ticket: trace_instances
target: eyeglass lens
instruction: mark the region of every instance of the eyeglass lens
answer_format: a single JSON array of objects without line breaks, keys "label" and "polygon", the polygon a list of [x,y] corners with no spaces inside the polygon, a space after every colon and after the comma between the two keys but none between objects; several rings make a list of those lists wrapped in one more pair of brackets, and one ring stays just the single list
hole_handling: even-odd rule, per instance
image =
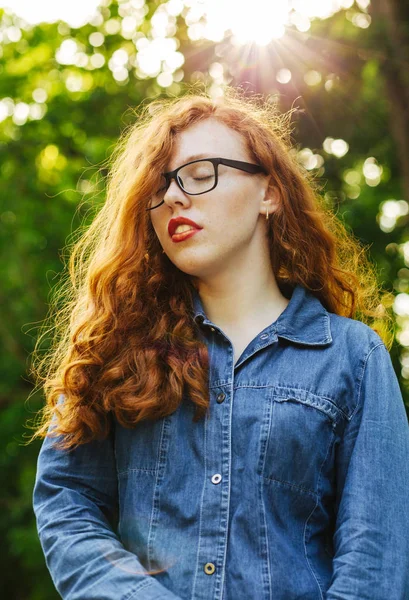
[{"label": "eyeglass lens", "polygon": [[[212,162],[204,160],[192,163],[184,166],[178,171],[177,176],[180,185],[184,191],[190,194],[197,194],[204,193],[211,190],[214,187],[216,174],[215,171],[215,167]],[[150,206],[152,208],[161,203],[165,195],[167,190],[165,177],[162,176],[159,190],[155,193],[151,199]]]}]

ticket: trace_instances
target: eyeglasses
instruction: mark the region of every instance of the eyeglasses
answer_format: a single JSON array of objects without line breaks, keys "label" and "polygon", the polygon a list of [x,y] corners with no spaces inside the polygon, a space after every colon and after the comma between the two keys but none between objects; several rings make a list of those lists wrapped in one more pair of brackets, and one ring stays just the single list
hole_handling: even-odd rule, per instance
[{"label": "eyeglasses", "polygon": [[195,160],[187,163],[170,172],[161,174],[162,184],[158,191],[150,198],[149,207],[145,210],[152,210],[160,206],[164,201],[164,197],[173,178],[182,191],[189,195],[198,195],[206,193],[214,189],[218,183],[218,165],[223,165],[253,174],[262,172],[266,173],[265,169],[259,165],[252,164],[247,162],[240,161],[221,158],[210,158]]}]

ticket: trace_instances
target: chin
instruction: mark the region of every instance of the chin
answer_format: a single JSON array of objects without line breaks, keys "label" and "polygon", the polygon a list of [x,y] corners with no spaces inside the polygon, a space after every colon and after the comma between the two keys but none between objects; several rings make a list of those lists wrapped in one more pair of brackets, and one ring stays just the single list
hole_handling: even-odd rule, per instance
[{"label": "chin", "polygon": [[206,270],[204,267],[203,261],[199,260],[181,260],[180,259],[173,260],[171,256],[168,256],[169,260],[181,271],[187,275],[200,278]]},{"label": "chin", "polygon": [[201,275],[200,268],[190,265],[189,266],[176,264],[175,266],[182,272],[187,275],[194,277],[196,277],[200,279]]},{"label": "chin", "polygon": [[218,272],[225,261],[221,260],[221,256],[210,256],[205,253],[192,253],[191,255],[186,247],[186,252],[183,252],[183,255],[172,256],[173,252],[171,252],[167,255],[170,261],[181,271],[186,274],[199,279],[211,276]]}]

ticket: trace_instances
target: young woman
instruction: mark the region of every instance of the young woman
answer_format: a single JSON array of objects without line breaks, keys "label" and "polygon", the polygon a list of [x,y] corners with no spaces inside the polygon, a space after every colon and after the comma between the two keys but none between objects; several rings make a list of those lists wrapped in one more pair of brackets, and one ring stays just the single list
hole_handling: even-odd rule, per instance
[{"label": "young woman", "polygon": [[119,145],[109,183],[106,202],[72,253],[66,311],[57,313],[59,330],[52,353],[36,370],[47,367],[44,380],[47,403],[36,436],[45,437],[39,457],[33,500],[39,535],[48,567],[58,592],[66,600],[319,600],[402,600],[409,599],[409,428],[397,379],[385,344],[388,327],[373,268],[359,244],[322,203],[319,193],[291,150],[288,115],[280,116],[271,106],[230,93],[216,102],[202,94],[151,104]]}]

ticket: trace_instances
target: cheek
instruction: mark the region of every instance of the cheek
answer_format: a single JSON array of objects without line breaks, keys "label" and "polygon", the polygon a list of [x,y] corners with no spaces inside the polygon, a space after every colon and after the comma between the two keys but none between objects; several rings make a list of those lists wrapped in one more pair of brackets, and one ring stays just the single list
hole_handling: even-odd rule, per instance
[{"label": "cheek", "polygon": [[256,222],[258,217],[259,206],[255,196],[255,192],[253,188],[245,185],[236,184],[238,185],[232,185],[225,192],[215,207],[214,221],[217,227],[223,222],[223,226],[227,226],[234,231],[242,231],[246,230]]},{"label": "cheek", "polygon": [[251,212],[252,208],[256,208],[257,203],[257,199],[260,195],[260,190],[258,186],[254,185],[255,182],[245,177],[238,176],[236,179],[233,179],[223,182],[223,186],[220,190],[226,202],[232,211],[239,209],[249,211]]},{"label": "cheek", "polygon": [[167,223],[165,218],[159,214],[154,214],[156,215],[151,215],[151,222],[152,228],[154,232],[160,241],[163,241],[167,233]]}]

